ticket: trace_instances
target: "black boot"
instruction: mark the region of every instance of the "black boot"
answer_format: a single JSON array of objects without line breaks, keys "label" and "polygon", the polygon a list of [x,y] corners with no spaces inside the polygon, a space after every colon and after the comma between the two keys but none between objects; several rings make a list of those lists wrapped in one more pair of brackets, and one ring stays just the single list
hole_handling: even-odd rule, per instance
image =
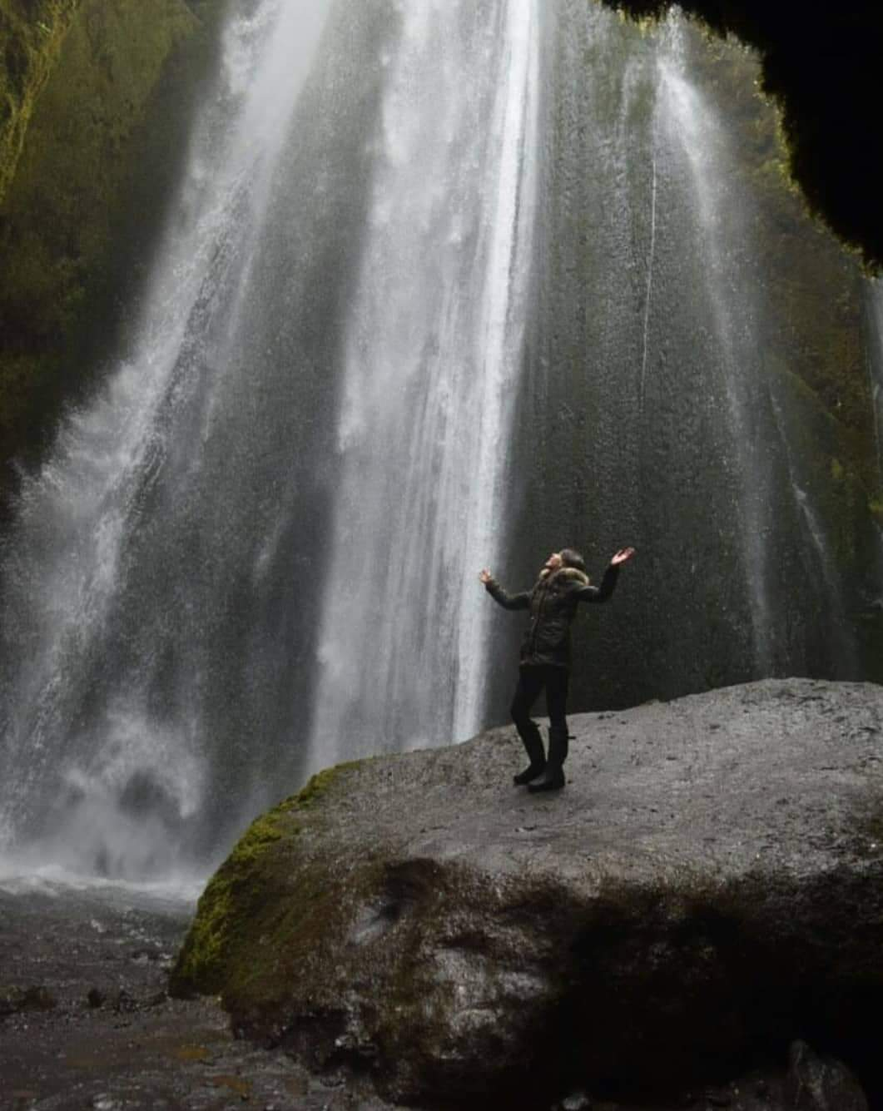
[{"label": "black boot", "polygon": [[532,793],[560,790],[565,786],[565,777],[563,771],[563,766],[568,753],[568,735],[566,727],[551,727],[549,731],[549,754],[544,773],[538,778],[528,784],[528,790]]},{"label": "black boot", "polygon": [[529,721],[523,726],[517,727],[530,762],[529,766],[520,773],[513,776],[515,785],[524,785],[542,775],[546,767],[546,757],[539,729],[533,721]]}]

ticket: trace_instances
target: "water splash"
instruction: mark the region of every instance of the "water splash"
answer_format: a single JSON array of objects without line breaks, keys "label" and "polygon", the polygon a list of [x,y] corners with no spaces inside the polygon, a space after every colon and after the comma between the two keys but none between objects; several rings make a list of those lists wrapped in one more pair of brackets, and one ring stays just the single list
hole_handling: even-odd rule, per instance
[{"label": "water splash", "polygon": [[[155,641],[131,668],[124,666],[138,633],[122,630],[126,593],[132,584],[160,614],[165,605],[153,591],[171,567],[142,567],[132,537],[158,527],[150,511],[171,472],[184,489],[187,475],[200,467],[226,365],[223,354],[241,321],[243,296],[277,160],[327,13],[327,3],[269,1],[230,20],[224,35],[222,75],[195,128],[182,188],[144,301],[145,307],[130,351],[92,404],[71,414],[59,434],[54,453],[40,473],[24,482],[15,528],[3,545],[4,628],[2,645],[4,782],[0,788],[1,838],[8,844],[37,824],[56,847],[109,872],[171,867],[175,850],[169,826],[185,829],[203,804],[207,781],[198,675],[180,708],[156,704],[148,675],[163,647]],[[173,605],[164,616],[167,627],[201,618]],[[150,799],[150,821],[135,821],[146,794]],[[132,612],[132,631],[144,619]]]},{"label": "water splash", "polygon": [[478,569],[494,560],[500,532],[509,417],[519,370],[532,221],[538,54],[538,7],[532,0],[502,0],[477,6],[430,1],[401,7],[402,37],[388,72],[383,100],[383,128],[371,190],[370,229],[348,322],[344,395],[339,427],[341,470],[331,562],[320,634],[321,673],[311,750],[316,767],[347,756],[466,737],[481,724],[486,622],[476,581]]}]

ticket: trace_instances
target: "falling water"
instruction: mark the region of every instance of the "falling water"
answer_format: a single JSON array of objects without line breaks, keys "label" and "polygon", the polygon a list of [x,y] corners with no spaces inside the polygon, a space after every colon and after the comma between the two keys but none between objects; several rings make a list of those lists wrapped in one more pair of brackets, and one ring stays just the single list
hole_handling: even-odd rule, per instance
[{"label": "falling water", "polygon": [[[336,759],[463,738],[504,715],[520,627],[515,616],[495,610],[476,579],[485,565],[512,587],[526,586],[551,546],[582,545],[595,575],[617,545],[635,542],[640,552],[611,605],[578,628],[573,708],[670,696],[779,671],[857,675],[837,544],[832,462],[840,432],[805,379],[804,336],[785,346],[790,321],[765,304],[759,199],[736,171],[747,156],[695,58],[699,48],[679,18],[647,36],[584,0],[299,0],[263,0],[228,21],[217,88],[204,106],[134,339],[90,405],[70,414],[41,473],[29,479],[2,551],[2,838],[82,868],[135,877],[218,856],[251,815]],[[828,264],[807,250],[823,321],[833,322]],[[883,383],[883,302],[876,300],[875,387]],[[832,438],[818,459],[805,447],[810,428]],[[838,273],[844,304],[858,279]]]},{"label": "falling water", "polygon": [[867,356],[872,404],[877,465],[877,487],[874,502],[874,522],[877,534],[877,580],[880,590],[874,592],[872,604],[879,613],[883,613],[883,447],[881,443],[881,430],[883,426],[883,278],[868,283],[867,294],[868,326],[869,339]]},{"label": "falling water", "polygon": [[466,735],[480,725],[485,628],[471,606],[479,566],[493,559],[504,502],[507,426],[519,364],[531,233],[538,57],[533,0],[509,0],[479,5],[370,3],[359,7],[268,0],[227,28],[218,91],[206,106],[136,339],[100,397],[66,422],[51,460],[25,490],[15,531],[6,544],[4,654],[6,776],[0,801],[7,844],[39,837],[39,852],[118,875],[168,870],[177,858],[212,854],[249,815],[336,756]]},{"label": "falling water", "polygon": [[[3,839],[8,843],[36,828],[51,829],[56,851],[103,870],[169,868],[168,825],[186,826],[205,808],[210,776],[201,703],[207,684],[199,649],[211,620],[197,593],[184,586],[185,576],[207,573],[205,554],[183,546],[175,523],[195,510],[192,477],[200,471],[219,411],[231,338],[242,325],[243,295],[283,140],[326,15],[324,4],[272,1],[231,20],[225,36],[222,75],[196,131],[176,211],[151,282],[141,323],[130,351],[91,406],[71,415],[43,472],[25,483],[16,528],[4,545],[3,705],[4,777],[0,793]],[[204,542],[230,544],[221,531]],[[171,663],[178,673],[163,683]],[[165,529],[166,541],[152,542]]]},{"label": "falling water", "polygon": [[701,255],[717,356],[709,367],[708,393],[723,399],[727,427],[721,429],[720,449],[735,473],[740,489],[738,501],[739,531],[744,543],[744,574],[747,581],[754,641],[755,670],[758,675],[769,674],[771,665],[771,609],[767,584],[769,490],[767,469],[760,453],[763,428],[756,425],[757,400],[750,384],[757,362],[757,346],[760,339],[751,278],[741,269],[737,256],[739,234],[748,235],[748,225],[742,214],[743,200],[727,188],[726,167],[733,159],[727,129],[687,75],[682,22],[669,18],[658,59],[660,128],[669,143],[681,146],[688,163],[690,192],[696,213],[696,248]]},{"label": "falling water", "polygon": [[475,579],[480,568],[495,561],[504,502],[503,480],[511,405],[519,375],[532,221],[537,73],[537,7],[533,0],[502,0],[476,5],[428,2],[403,6],[401,40],[388,69],[360,279],[347,317],[344,396],[337,434],[342,470],[320,636],[321,673],[311,754],[316,767],[347,755],[466,738],[481,725],[486,626]]}]

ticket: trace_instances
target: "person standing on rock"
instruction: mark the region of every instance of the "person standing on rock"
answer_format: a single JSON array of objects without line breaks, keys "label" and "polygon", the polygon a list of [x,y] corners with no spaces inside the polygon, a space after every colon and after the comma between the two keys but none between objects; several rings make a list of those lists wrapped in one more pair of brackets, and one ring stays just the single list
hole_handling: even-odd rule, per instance
[{"label": "person standing on rock", "polygon": [[[529,609],[530,623],[522,642],[518,683],[510,710],[511,715],[529,758],[529,766],[513,778],[517,785],[527,785],[530,792],[557,791],[565,786],[563,767],[568,751],[568,729],[565,715],[570,663],[570,626],[579,603],[604,603],[613,593],[621,566],[635,555],[635,548],[627,547],[616,552],[606,570],[600,587],[591,586],[582,556],[575,549],[566,548],[549,556],[532,590],[512,595],[508,594],[485,568],[478,577],[495,601],[509,610]],[[548,760],[538,727],[530,716],[530,709],[544,687],[550,721]]]}]

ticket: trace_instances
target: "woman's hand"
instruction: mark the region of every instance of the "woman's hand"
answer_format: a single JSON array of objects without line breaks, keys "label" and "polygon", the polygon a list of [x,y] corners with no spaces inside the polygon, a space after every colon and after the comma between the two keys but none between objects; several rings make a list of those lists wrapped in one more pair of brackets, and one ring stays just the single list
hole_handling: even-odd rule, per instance
[{"label": "woman's hand", "polygon": [[635,549],[632,547],[627,547],[617,551],[611,559],[611,566],[618,566],[630,560],[635,554]]},{"label": "woman's hand", "polygon": [[487,569],[483,569],[479,574],[480,582],[485,585],[491,581],[492,577],[490,573]]}]

